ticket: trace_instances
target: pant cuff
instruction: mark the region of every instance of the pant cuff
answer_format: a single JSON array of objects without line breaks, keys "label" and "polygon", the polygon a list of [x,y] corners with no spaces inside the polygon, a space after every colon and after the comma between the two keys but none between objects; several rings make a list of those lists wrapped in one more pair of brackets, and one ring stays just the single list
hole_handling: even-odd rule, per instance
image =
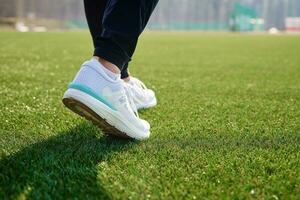
[{"label": "pant cuff", "polygon": [[124,65],[128,63],[130,60],[130,58],[119,46],[115,44],[112,40],[104,38],[100,38],[102,39],[98,40],[94,51],[94,56],[97,56],[102,58],[114,64],[115,65],[122,71]]},{"label": "pant cuff", "polygon": [[129,73],[127,67],[125,70],[124,68],[121,72],[121,79],[125,79],[125,78],[129,77]]}]

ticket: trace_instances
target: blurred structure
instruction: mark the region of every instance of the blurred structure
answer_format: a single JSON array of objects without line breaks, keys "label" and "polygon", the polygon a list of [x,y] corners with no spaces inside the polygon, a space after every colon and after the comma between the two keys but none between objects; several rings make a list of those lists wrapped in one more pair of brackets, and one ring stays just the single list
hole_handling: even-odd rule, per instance
[{"label": "blurred structure", "polygon": [[288,17],[290,18],[286,18],[285,23],[285,27],[287,32],[300,32],[300,17]]},{"label": "blurred structure", "polygon": [[240,31],[238,32],[247,31],[264,31],[264,20],[257,17],[257,13],[256,10],[250,7],[244,6],[240,4],[236,3],[233,10],[230,14],[230,18],[229,22],[230,30],[235,31]]},{"label": "blurred structure", "polygon": [[[275,30],[289,30],[294,29],[298,30],[298,28],[291,28],[290,24],[294,23],[292,18],[300,17],[300,0],[160,0],[160,1],[148,25],[148,29],[185,30],[221,30],[244,31],[260,31],[272,29]],[[16,28],[21,31],[33,30],[34,31],[43,31],[47,29],[87,28],[83,8],[83,0],[0,0],[0,24]]]},{"label": "blurred structure", "polygon": [[300,17],[300,0],[160,0],[158,8],[155,11],[149,25],[150,28],[166,29],[201,30],[222,30],[245,31],[253,31],[268,30],[272,28],[275,28],[279,30],[285,30],[285,20],[289,17]]},{"label": "blurred structure", "polygon": [[57,29],[80,28],[85,28],[86,24],[83,9],[83,0],[0,0],[0,24],[10,26],[14,26],[19,27],[23,30],[26,30],[25,26],[28,27],[28,30],[42,30],[42,27],[50,29]]}]

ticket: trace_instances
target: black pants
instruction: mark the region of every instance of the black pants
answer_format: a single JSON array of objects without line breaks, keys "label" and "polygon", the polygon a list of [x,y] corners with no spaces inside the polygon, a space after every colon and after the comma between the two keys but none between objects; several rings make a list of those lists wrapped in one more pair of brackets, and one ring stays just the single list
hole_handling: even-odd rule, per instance
[{"label": "black pants", "polygon": [[93,43],[95,48],[94,52],[94,56],[98,56],[118,66],[121,71],[121,78],[125,78],[128,77],[128,63],[131,59],[136,47],[139,35],[141,34],[145,27],[158,1],[159,0],[84,0],[85,12],[91,34],[93,39]]}]

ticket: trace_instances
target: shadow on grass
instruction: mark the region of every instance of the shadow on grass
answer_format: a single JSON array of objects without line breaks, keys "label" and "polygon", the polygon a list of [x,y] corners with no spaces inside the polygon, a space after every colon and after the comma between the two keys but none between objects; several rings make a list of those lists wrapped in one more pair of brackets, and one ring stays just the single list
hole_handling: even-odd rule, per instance
[{"label": "shadow on grass", "polygon": [[112,154],[116,154],[129,148],[137,143],[133,141],[123,140],[118,140],[111,137],[97,135],[94,128],[89,123],[83,123],[68,131],[60,133],[56,136],[24,148],[15,154],[4,158],[0,162],[0,199],[27,199],[64,199],[68,198],[77,199],[95,198],[100,199],[111,199],[111,195],[107,193],[99,180],[97,180],[97,175],[99,171],[98,164],[109,160]]}]

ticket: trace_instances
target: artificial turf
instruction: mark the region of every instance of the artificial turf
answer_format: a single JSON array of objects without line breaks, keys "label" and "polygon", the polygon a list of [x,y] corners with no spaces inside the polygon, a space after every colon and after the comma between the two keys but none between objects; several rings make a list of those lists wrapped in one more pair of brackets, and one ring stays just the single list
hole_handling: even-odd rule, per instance
[{"label": "artificial turf", "polygon": [[0,32],[0,199],[253,199],[300,199],[300,36],[277,35],[279,36],[226,34],[180,33],[169,32],[161,33],[146,33],[142,36],[136,53],[130,67],[132,74],[138,77],[156,92],[159,104],[155,108],[140,112],[141,117],[149,121],[152,126],[150,139],[143,142],[121,140],[105,136],[95,126],[67,110],[61,102],[62,95],[83,61],[91,56],[92,48],[89,32],[28,33]]}]

